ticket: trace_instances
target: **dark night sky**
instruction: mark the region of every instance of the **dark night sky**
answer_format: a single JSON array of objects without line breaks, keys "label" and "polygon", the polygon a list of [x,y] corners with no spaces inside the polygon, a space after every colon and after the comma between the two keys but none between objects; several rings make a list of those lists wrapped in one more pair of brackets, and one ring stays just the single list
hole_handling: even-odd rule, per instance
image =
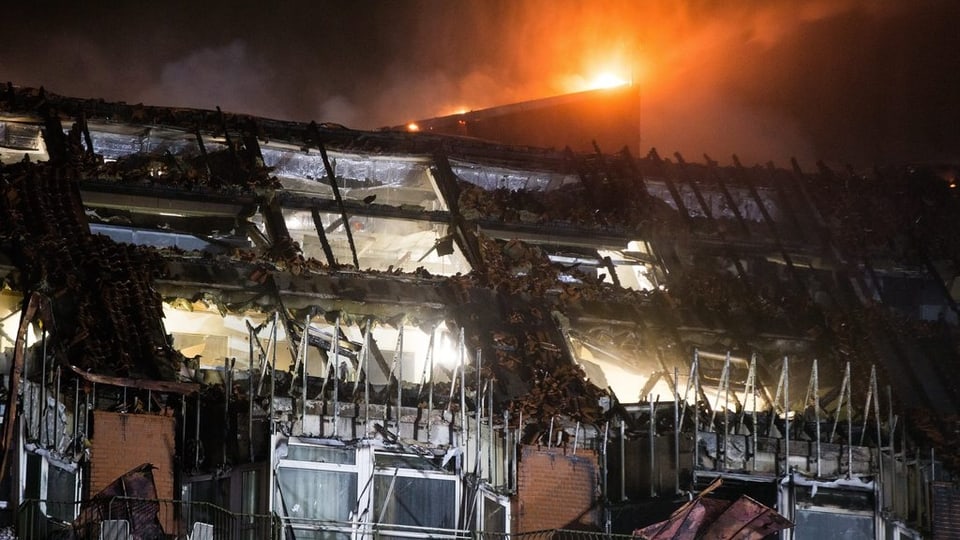
[{"label": "dark night sky", "polygon": [[735,152],[749,162],[773,160],[782,165],[791,155],[810,165],[816,159],[859,166],[915,161],[960,160],[960,3],[951,0],[909,1],[823,0],[714,2],[705,0],[617,1],[610,0],[331,1],[256,3],[234,2],[20,2],[4,5],[0,57],[0,79],[72,96],[228,110],[284,119],[329,121],[364,129],[579,90],[583,82],[604,69],[634,80],[642,88],[643,146],[656,146],[665,156],[677,149],[694,159],[706,152],[721,160]]}]

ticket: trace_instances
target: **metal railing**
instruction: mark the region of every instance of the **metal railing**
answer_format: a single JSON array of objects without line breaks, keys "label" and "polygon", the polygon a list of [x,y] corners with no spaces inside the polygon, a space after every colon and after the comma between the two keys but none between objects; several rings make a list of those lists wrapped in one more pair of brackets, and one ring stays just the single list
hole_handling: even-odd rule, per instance
[{"label": "metal railing", "polygon": [[[334,540],[387,539],[478,540],[632,540],[631,535],[607,534],[602,532],[555,529],[516,533],[502,533],[355,522],[340,522],[283,518],[273,515],[238,514],[209,503],[199,502],[114,497],[106,499],[77,502],[60,502],[32,499],[24,501],[17,512],[16,531],[18,540],[43,540],[54,538],[77,540],[99,540],[103,521],[124,520],[128,522],[131,535],[139,540],[185,540],[192,537],[195,523],[211,524],[214,540],[284,540],[288,538]],[[50,515],[79,515],[73,522],[64,522]]]},{"label": "metal railing", "polygon": [[[215,540],[254,540],[282,538],[280,521],[273,515],[236,514],[210,503],[169,500],[143,499],[123,497],[112,498],[70,503],[58,503],[41,500],[28,500],[22,503],[17,514],[17,534],[19,540],[28,540],[64,537],[79,540],[95,540],[99,538],[102,521],[125,520],[130,524],[130,531],[137,539],[185,539],[190,536],[196,523],[212,524]],[[67,505],[79,517],[70,524],[51,517],[51,505]]]},{"label": "metal railing", "polygon": [[482,540],[636,540],[635,536],[624,534],[610,534],[599,531],[576,530],[564,529],[551,529],[510,534],[479,533]]}]

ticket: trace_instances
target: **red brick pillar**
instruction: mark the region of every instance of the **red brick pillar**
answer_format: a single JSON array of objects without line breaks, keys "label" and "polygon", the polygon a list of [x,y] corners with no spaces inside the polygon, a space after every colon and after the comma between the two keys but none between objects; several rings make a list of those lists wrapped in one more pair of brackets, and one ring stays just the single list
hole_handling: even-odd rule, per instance
[{"label": "red brick pillar", "polygon": [[591,450],[579,450],[574,456],[565,448],[540,448],[533,446],[523,446],[518,465],[518,489],[513,508],[514,524],[513,530],[518,533],[545,529],[566,528],[595,528],[600,522],[601,507],[596,503],[599,497],[599,471],[597,453]]},{"label": "red brick pillar", "polygon": [[[157,498],[163,500],[175,499],[174,492],[174,468],[176,423],[174,417],[155,414],[133,414],[93,411],[93,434],[91,439],[90,480],[90,496],[95,495],[123,474],[144,463],[154,465],[153,476],[157,491]],[[172,531],[172,507],[168,504],[161,504],[160,515],[165,530]]]}]

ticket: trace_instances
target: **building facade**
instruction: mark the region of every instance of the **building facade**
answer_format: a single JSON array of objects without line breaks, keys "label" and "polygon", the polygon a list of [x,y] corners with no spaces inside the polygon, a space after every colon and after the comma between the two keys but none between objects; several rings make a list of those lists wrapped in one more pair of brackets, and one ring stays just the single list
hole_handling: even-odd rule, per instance
[{"label": "building facade", "polygon": [[[22,537],[93,534],[95,527],[133,527],[172,537],[202,530],[238,538],[321,538],[379,534],[414,537],[522,534],[551,530],[631,534],[663,519],[719,477],[724,485],[710,496],[730,501],[744,494],[790,519],[784,538],[951,538],[957,413],[957,294],[956,167],[937,165],[891,167],[868,174],[739,164],[688,163],[682,157],[542,150],[425,133],[351,131],[340,126],[275,121],[227,113],[79,100],[10,85],[0,99],[0,243],[2,342],[7,371],[2,474],[8,515]],[[146,463],[152,466],[150,497],[115,495],[109,486]]]}]

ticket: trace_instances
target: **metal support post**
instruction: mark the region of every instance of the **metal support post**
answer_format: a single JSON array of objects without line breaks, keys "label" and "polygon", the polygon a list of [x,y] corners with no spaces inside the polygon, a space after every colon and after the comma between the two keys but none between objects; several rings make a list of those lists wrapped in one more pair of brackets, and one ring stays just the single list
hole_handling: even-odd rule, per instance
[{"label": "metal support post", "polygon": [[694,414],[694,458],[692,472],[693,489],[696,489],[696,472],[700,465],[699,460],[699,431],[700,427],[699,420],[700,416],[699,407],[699,354],[696,348],[694,354],[692,371],[693,375],[693,383],[695,391]]},{"label": "metal support post", "polygon": [[789,457],[790,459],[790,428],[789,381],[789,368],[788,357],[785,356],[783,362],[784,401],[783,402],[784,407],[785,423],[785,462],[784,474],[790,474]]},{"label": "metal support post", "polygon": [[655,487],[654,477],[655,475],[655,448],[656,426],[656,403],[652,400],[648,398],[649,404],[650,423],[649,430],[649,449],[650,455],[649,459],[650,477],[650,496],[654,498],[657,494]]},{"label": "metal support post", "polygon": [[886,390],[888,401],[888,443],[890,460],[891,468],[890,466],[889,484],[891,488],[890,509],[896,513],[896,497],[897,472],[895,450],[895,433],[896,429],[895,422],[895,417],[893,411],[892,391],[890,385],[887,385]]},{"label": "metal support post", "polygon": [[331,347],[331,361],[333,369],[333,407],[334,411],[333,424],[333,435],[334,439],[338,438],[339,430],[339,398],[340,376],[339,348],[340,338],[340,314],[338,313],[335,319],[333,337],[333,341]]},{"label": "metal support post", "polygon": [[[625,422],[621,417],[620,426],[620,452],[619,459],[620,501],[624,501],[627,499],[626,494],[625,457],[626,453],[625,444]],[[552,428],[552,422],[551,424],[551,430]]]},{"label": "metal support post", "polygon": [[678,367],[674,365],[674,383],[673,387],[674,393],[674,441],[674,478],[675,492],[679,494],[680,488],[679,480],[680,470],[680,451],[679,447],[680,439],[679,404],[678,381]]},{"label": "metal support post", "polygon": [[403,322],[401,322],[398,331],[397,349],[394,358],[397,372],[396,376],[397,384],[396,409],[396,426],[399,434],[402,402],[403,368],[403,349],[404,329]]},{"label": "metal support post", "polygon": [[366,330],[364,338],[362,354],[362,365],[364,381],[364,402],[365,406],[364,419],[364,439],[369,430],[370,420],[369,414],[370,410],[369,360],[370,354],[369,349],[371,345],[372,320],[368,318],[366,322]]},{"label": "metal support post", "polygon": [[272,335],[273,349],[272,347],[271,368],[270,401],[270,429],[271,435],[276,434],[275,403],[276,378],[277,344],[277,336],[279,320],[279,311],[274,313],[274,321]]}]

